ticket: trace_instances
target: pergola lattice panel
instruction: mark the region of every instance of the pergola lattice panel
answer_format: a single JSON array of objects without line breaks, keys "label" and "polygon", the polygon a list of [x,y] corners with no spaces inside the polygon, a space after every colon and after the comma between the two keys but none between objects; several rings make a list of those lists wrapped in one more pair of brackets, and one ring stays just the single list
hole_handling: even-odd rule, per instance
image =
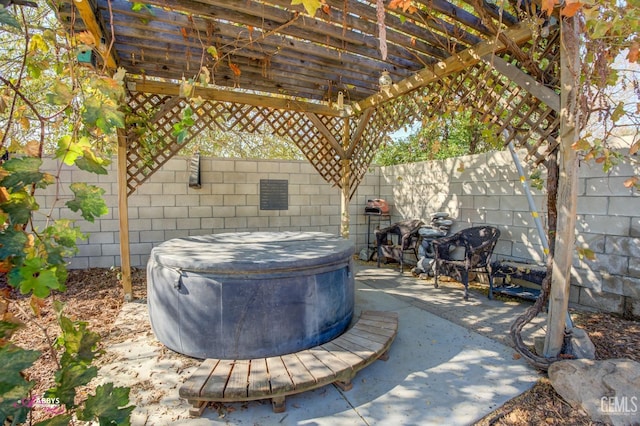
[{"label": "pergola lattice panel", "polygon": [[[300,112],[210,100],[191,105],[195,124],[188,129],[188,135],[180,144],[173,132],[173,126],[180,121],[180,116],[188,100],[177,97],[132,92],[129,99],[129,105],[138,124],[130,127],[127,137],[127,186],[129,195],[183,147],[207,129],[253,133],[272,133],[292,141],[327,182],[340,186],[341,172],[340,156],[305,114]],[[343,120],[338,117],[320,116],[320,120],[339,141],[343,131]],[[351,184],[357,186],[364,174],[360,172]],[[142,143],[141,133],[145,133],[147,142]]]},{"label": "pergola lattice panel", "polygon": [[[188,131],[188,136],[179,144],[172,130],[188,101],[176,96],[165,96],[132,92],[129,101],[132,111],[145,126],[130,127],[128,138],[128,194],[132,192],[185,145],[207,129],[265,134],[272,133],[292,141],[327,182],[342,188],[342,162],[345,152],[350,152],[351,171],[348,194],[353,195],[372,162],[376,152],[389,133],[420,120],[430,120],[447,111],[463,108],[474,111],[481,122],[493,123],[496,135],[527,150],[528,157],[538,164],[556,147],[559,124],[558,113],[515,83],[494,69],[489,58],[457,72],[446,75],[402,96],[377,105],[372,110],[359,140],[351,147],[353,135],[357,132],[359,116],[343,117],[315,114],[322,128],[333,136],[333,145],[312,120],[310,113],[270,107],[212,100],[208,100],[192,105],[195,123]],[[531,41],[519,48],[527,55],[541,59],[534,68],[531,63],[522,63],[507,50],[496,57],[522,70],[528,70],[547,86],[557,91],[559,51],[556,34],[551,39]],[[153,136],[143,145],[138,133],[143,129]],[[348,134],[345,136],[345,120],[348,120]]]},{"label": "pergola lattice panel", "polygon": [[[478,113],[480,121],[494,123],[496,135],[504,138],[505,145],[513,141],[516,146],[526,149],[529,157],[536,164],[542,163],[549,152],[555,149],[558,143],[556,139],[560,123],[558,114],[548,106],[525,90],[492,68],[489,62],[479,62],[464,70],[433,81],[425,86],[377,107],[371,119],[369,138],[379,135],[376,147],[382,142],[382,135],[399,129],[413,121],[434,119],[449,109],[462,107]],[[546,59],[544,68],[540,69],[548,87],[556,89],[558,84],[557,71],[559,56],[557,43],[552,40],[545,45],[530,44],[524,47],[524,51]],[[516,59],[505,53],[499,58],[515,65],[519,65]]]}]

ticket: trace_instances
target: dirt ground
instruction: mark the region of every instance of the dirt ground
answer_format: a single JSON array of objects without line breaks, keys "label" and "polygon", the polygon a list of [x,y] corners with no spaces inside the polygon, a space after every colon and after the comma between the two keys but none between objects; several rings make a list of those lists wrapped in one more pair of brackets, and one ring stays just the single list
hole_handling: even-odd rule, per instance
[{"label": "dirt ground", "polygon": [[[17,292],[11,291],[13,313],[26,324],[11,340],[24,348],[41,350],[43,354],[33,367],[26,371],[27,378],[38,381],[32,395],[42,395],[53,383],[54,360],[48,349],[47,339],[56,339],[55,326],[56,317],[52,307],[53,299],[66,303],[65,313],[72,318],[88,322],[90,329],[99,333],[102,337],[101,345],[106,348],[115,337],[109,335],[122,304],[123,296],[119,281],[119,271],[107,269],[70,270],[66,293],[53,294],[41,305],[39,318],[33,314],[28,298],[21,297]],[[584,413],[571,407],[555,392],[547,379],[543,377],[531,390],[511,400],[475,424],[480,426],[497,425],[597,425]],[[597,359],[629,358],[640,362],[640,323],[601,313],[571,312],[577,326],[586,329],[595,346]],[[144,270],[134,269],[132,275],[135,299],[146,299],[146,279]],[[4,277],[0,276],[0,291],[4,285]]]}]

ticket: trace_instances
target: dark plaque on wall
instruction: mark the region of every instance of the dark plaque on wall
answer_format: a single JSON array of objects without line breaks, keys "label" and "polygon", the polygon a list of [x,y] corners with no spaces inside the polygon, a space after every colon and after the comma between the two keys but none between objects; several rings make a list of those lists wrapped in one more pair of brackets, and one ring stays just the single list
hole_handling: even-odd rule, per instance
[{"label": "dark plaque on wall", "polygon": [[288,180],[260,179],[260,210],[288,210]]}]

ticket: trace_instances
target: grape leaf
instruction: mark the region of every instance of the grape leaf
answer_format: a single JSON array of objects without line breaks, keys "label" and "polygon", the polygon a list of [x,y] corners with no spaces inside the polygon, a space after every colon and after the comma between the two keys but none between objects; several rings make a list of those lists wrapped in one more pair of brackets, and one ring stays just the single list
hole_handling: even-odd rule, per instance
[{"label": "grape leaf", "polygon": [[20,403],[21,400],[28,397],[30,389],[35,385],[35,381],[28,381],[22,376],[21,371],[32,366],[41,354],[38,351],[26,350],[14,345],[5,345],[0,347],[0,363],[3,372],[0,376],[0,424],[6,424],[5,422],[9,416],[13,417],[14,424],[20,424],[25,421],[30,408]]},{"label": "grape leaf", "polygon": [[321,8],[323,1],[321,0],[292,0],[290,4],[295,5],[302,4],[307,12],[310,16],[314,16],[316,12],[319,8]]},{"label": "grape leaf", "polygon": [[102,166],[101,162],[95,161],[97,159],[94,157],[92,158],[82,157],[76,160],[76,165],[79,169],[91,172],[93,173],[106,175],[108,173],[106,169]]},{"label": "grape leaf", "polygon": [[86,240],[87,236],[81,232],[80,228],[74,225],[74,221],[67,219],[57,219],[54,223],[45,229],[44,234],[62,246],[70,248],[75,248],[77,240]]},{"label": "grape leaf", "polygon": [[584,5],[584,4],[578,1],[575,1],[571,2],[567,2],[565,6],[562,8],[561,12],[561,16],[565,16],[570,17],[574,16]]},{"label": "grape leaf", "polygon": [[97,45],[95,37],[90,31],[83,31],[78,33],[77,32],[76,37],[77,43],[81,45],[85,45],[89,47],[93,47]]},{"label": "grape leaf", "polygon": [[[91,362],[101,351],[97,349],[97,345],[100,340],[100,335],[87,329],[87,322],[74,322],[60,312],[58,312],[58,321],[63,333],[63,342],[65,350],[60,361],[63,365],[67,364],[78,363],[88,366]],[[64,306],[60,304],[55,308],[60,309]]]},{"label": "grape leaf", "polygon": [[64,83],[60,80],[56,80],[52,88],[53,92],[47,94],[46,96],[48,104],[54,105],[58,105],[60,106],[69,104],[73,98],[73,94],[70,88]]},{"label": "grape leaf", "polygon": [[22,29],[19,23],[14,17],[14,16],[9,13],[3,5],[0,5],[0,24],[4,24],[18,29]]},{"label": "grape leaf", "polygon": [[41,34],[33,34],[30,39],[28,48],[30,52],[36,51],[47,52],[49,51],[49,46],[47,42],[46,42]]},{"label": "grape leaf", "polygon": [[542,12],[546,12],[547,16],[551,16],[553,12],[553,9],[556,3],[556,0],[542,0]]},{"label": "grape leaf", "polygon": [[640,43],[638,42],[633,42],[629,48],[628,55],[627,53],[627,58],[629,62],[638,62],[638,61],[640,54]]},{"label": "grape leaf", "polygon": [[17,230],[13,227],[7,227],[0,232],[0,260],[3,260],[13,256],[22,256],[24,252],[24,248],[27,241],[27,236],[23,231]]},{"label": "grape leaf", "polygon": [[67,426],[71,424],[72,416],[68,414],[61,414],[56,416],[37,423],[33,426]]},{"label": "grape leaf", "polygon": [[9,338],[14,331],[22,327],[22,324],[14,322],[2,321],[0,321],[0,345],[3,345],[3,340]]},{"label": "grape leaf", "polygon": [[0,209],[9,215],[9,219],[12,224],[26,224],[31,217],[31,212],[40,209],[34,197],[25,192],[21,191],[16,193],[11,194],[9,200],[0,204]]},{"label": "grape leaf", "polygon": [[74,192],[75,198],[67,202],[65,205],[75,212],[80,210],[83,218],[88,221],[93,222],[95,218],[107,213],[108,209],[102,196],[106,191],[102,188],[93,185],[89,185],[81,182],[70,184],[70,189]]},{"label": "grape leaf", "polygon": [[638,177],[634,176],[630,178],[629,178],[623,182],[624,187],[627,188],[631,188],[638,185],[639,180]]},{"label": "grape leaf", "polygon": [[581,138],[572,144],[572,149],[577,150],[582,150],[586,151],[590,149],[591,149],[591,145],[587,139],[585,138]]},{"label": "grape leaf", "polygon": [[14,191],[18,191],[28,186],[35,185],[40,188],[44,188],[50,183],[52,183],[51,177],[39,171],[39,169],[42,164],[42,160],[34,157],[24,157],[22,158],[13,158],[7,161],[3,164],[3,168],[10,173],[0,181],[0,186],[10,189]]},{"label": "grape leaf", "polygon": [[124,114],[120,111],[118,106],[114,101],[110,100],[100,99],[96,97],[85,101],[85,110],[82,115],[83,119],[88,123],[96,126],[105,133],[108,134],[112,133],[117,128],[124,128],[125,124]]},{"label": "grape leaf", "polygon": [[580,259],[586,258],[587,259],[592,261],[596,260],[596,256],[594,251],[592,249],[586,248],[578,248],[577,251]]},{"label": "grape leaf", "polygon": [[613,112],[611,116],[611,120],[615,123],[621,119],[624,115],[625,113],[624,106],[624,102],[620,101],[617,105]]},{"label": "grape leaf", "polygon": [[90,146],[88,139],[84,137],[77,141],[74,141],[71,135],[65,135],[58,140],[58,147],[55,153],[55,157],[61,160],[68,165],[73,165],[77,159],[82,156],[84,146]]},{"label": "grape leaf", "polygon": [[9,275],[9,281],[12,286],[19,287],[21,294],[27,294],[31,292],[36,296],[42,298],[49,296],[51,289],[60,289],[61,285],[58,279],[56,272],[57,267],[49,265],[43,258],[35,257],[36,258],[26,259],[21,267],[13,269],[18,271]]},{"label": "grape leaf", "polygon": [[78,418],[85,421],[98,420],[100,425],[107,424],[130,425],[130,416],[135,406],[125,406],[129,404],[129,388],[119,387],[114,387],[113,383],[108,383],[96,387],[95,395],[91,395],[86,399],[84,409],[78,411]]},{"label": "grape leaf", "polygon": [[82,386],[88,384],[93,378],[97,376],[97,367],[93,366],[89,367],[80,363],[72,363],[55,372],[55,378],[56,386],[50,389],[45,393],[45,397],[54,398],[59,398],[61,403],[65,404],[69,408],[75,407],[74,401],[76,394],[76,387]]}]

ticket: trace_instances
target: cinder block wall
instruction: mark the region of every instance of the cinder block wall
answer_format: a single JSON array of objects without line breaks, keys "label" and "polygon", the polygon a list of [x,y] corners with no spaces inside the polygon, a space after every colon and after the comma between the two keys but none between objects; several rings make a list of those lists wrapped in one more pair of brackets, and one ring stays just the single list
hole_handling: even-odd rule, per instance
[{"label": "cinder block wall", "polygon": [[[508,152],[498,152],[441,161],[410,164],[376,169],[380,182],[380,196],[394,204],[394,220],[401,218],[421,218],[426,221],[434,212],[448,211],[456,221],[454,230],[474,225],[491,224],[501,229],[501,237],[495,251],[495,258],[544,262],[542,247],[527,200],[511,156]],[[580,259],[576,250],[572,269],[570,303],[605,311],[640,317],[640,195],[633,190],[624,187],[623,182],[635,173],[629,164],[618,165],[606,176],[599,164],[580,163],[576,235],[576,247],[589,248],[595,252],[596,260]],[[536,207],[546,230],[546,198],[543,191],[532,190]]]},{"label": "cinder block wall", "polygon": [[[131,266],[144,267],[154,246],[172,238],[213,233],[248,231],[321,231],[338,235],[340,227],[340,189],[327,184],[310,164],[304,162],[286,161],[251,161],[203,158],[201,162],[201,189],[188,187],[189,159],[177,157],[169,161],[129,197],[129,217]],[[70,268],[107,267],[120,266],[119,219],[117,199],[117,177],[116,164],[111,164],[108,175],[97,176],[63,166],[62,178],[67,182],[91,182],[105,189],[105,198],[110,212],[93,223],[82,219],[79,213],[70,212],[63,203],[72,197],[69,193],[56,194],[56,188],[51,187],[37,196],[42,212],[50,213],[53,218],[59,217],[76,219],[83,232],[89,233],[88,241],[79,243],[80,253],[71,259]],[[259,189],[261,179],[288,179],[288,210],[260,210]],[[47,160],[45,168],[53,172],[60,165],[55,160]],[[38,216],[35,226],[44,226],[44,217]]]},{"label": "cinder block wall", "polygon": [[[327,184],[307,162],[233,160],[202,158],[202,189],[193,189],[188,186],[189,158],[173,158],[129,197],[129,217],[132,266],[144,267],[153,246],[171,238],[212,233],[244,231],[321,231],[338,235],[340,227],[340,189]],[[351,202],[351,236],[358,252],[367,245],[368,230],[364,207],[367,199],[381,197],[391,203],[391,221],[419,218],[427,222],[433,213],[447,210],[455,221],[454,231],[471,225],[488,224],[498,226],[502,234],[495,253],[497,258],[542,262],[545,256],[519,178],[508,151],[441,161],[427,162],[379,168],[373,167],[361,184]],[[580,168],[578,211],[577,244],[592,249],[597,255],[595,262],[575,257],[572,273],[571,303],[622,314],[640,315],[640,197],[621,183],[634,173],[631,166],[617,166],[607,177],[597,165],[582,164]],[[61,175],[64,182],[92,182],[104,188],[109,213],[92,224],[63,206],[71,196],[65,186],[58,194],[54,186],[37,195],[41,209],[33,225],[43,228],[47,216],[77,219],[82,231],[89,234],[88,241],[79,243],[80,253],[71,259],[71,268],[120,266],[116,168],[112,164],[108,175],[98,176],[71,169],[63,165]],[[261,179],[288,179],[289,210],[260,210],[259,183]],[[546,199],[543,192],[533,190],[535,203],[544,223],[546,219]],[[44,168],[53,172],[60,166],[55,160],[47,160]],[[371,224],[372,231],[379,224],[374,220]]]}]

